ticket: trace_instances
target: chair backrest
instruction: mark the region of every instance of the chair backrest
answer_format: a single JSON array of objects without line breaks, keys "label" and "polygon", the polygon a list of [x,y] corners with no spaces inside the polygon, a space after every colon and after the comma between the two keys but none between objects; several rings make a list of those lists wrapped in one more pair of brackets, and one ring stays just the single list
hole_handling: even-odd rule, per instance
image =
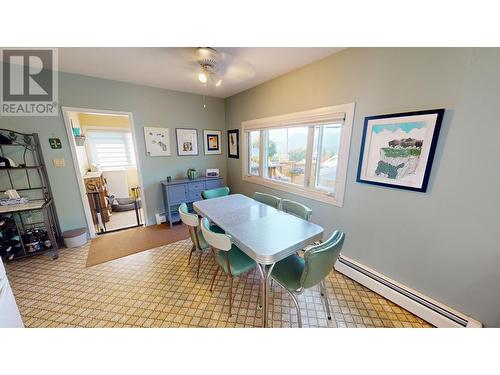
[{"label": "chair backrest", "polygon": [[307,221],[309,221],[311,217],[312,213],[312,210],[306,206],[297,202],[290,200],[286,199],[282,199],[281,202],[281,207],[284,212],[290,213]]},{"label": "chair backrest", "polygon": [[304,288],[309,288],[315,286],[324,279],[332,270],[344,243],[345,233],[340,231],[335,231],[329,239],[323,243],[312,247],[307,250],[304,255],[305,265],[301,278],[301,286]]},{"label": "chair backrest", "polygon": [[181,219],[183,223],[191,227],[197,227],[199,223],[199,219],[197,214],[191,213],[189,213],[186,203],[182,203],[179,207],[178,211]]},{"label": "chair backrest", "polygon": [[225,251],[229,251],[231,249],[232,245],[231,239],[229,235],[213,232],[210,228],[210,221],[206,218],[202,218],[201,223],[201,229],[204,237],[207,243],[214,248]]},{"label": "chair backrest", "polygon": [[258,201],[264,204],[268,205],[277,209],[279,209],[281,204],[281,198],[269,194],[257,192],[255,192],[253,198]]},{"label": "chair backrest", "polygon": [[203,199],[210,199],[229,195],[230,190],[227,186],[225,187],[217,188],[203,191],[201,194]]}]

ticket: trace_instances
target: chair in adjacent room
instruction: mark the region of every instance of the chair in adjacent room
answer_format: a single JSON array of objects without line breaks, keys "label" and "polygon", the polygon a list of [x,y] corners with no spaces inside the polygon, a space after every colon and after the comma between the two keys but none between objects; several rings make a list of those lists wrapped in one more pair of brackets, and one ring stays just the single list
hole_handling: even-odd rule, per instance
[{"label": "chair in adjacent room", "polygon": [[204,238],[203,234],[199,228],[199,218],[197,214],[193,213],[189,213],[186,203],[182,203],[179,207],[178,211],[182,222],[187,225],[191,240],[193,244],[189,256],[188,263],[189,265],[193,252],[198,250],[200,253],[198,261],[197,272],[197,278],[199,278],[199,273],[200,269],[203,250],[209,249],[209,246]]},{"label": "chair in adjacent room", "polygon": [[331,320],[331,312],[327,292],[324,281],[333,268],[341,250],[344,242],[345,234],[340,231],[335,231],[329,239],[321,244],[310,247],[305,252],[303,258],[295,254],[276,263],[270,277],[286,290],[291,297],[297,310],[298,326],[302,327],[301,311],[297,300],[297,296],[303,293],[305,289],[313,287],[319,284],[321,294],[323,298],[328,319]]},{"label": "chair in adjacent room", "polygon": [[281,209],[285,212],[292,214],[307,221],[309,221],[312,215],[312,210],[308,207],[304,205],[294,201],[286,199],[282,199],[281,202]]},{"label": "chair in adjacent room", "polygon": [[202,198],[206,200],[206,199],[210,199],[229,195],[230,190],[227,186],[226,187],[222,187],[203,191],[201,194]]},{"label": "chair in adjacent room", "polygon": [[281,198],[268,194],[259,192],[255,192],[253,198],[254,199],[264,204],[268,205],[277,209],[279,209],[281,204]]},{"label": "chair in adjacent room", "polygon": [[209,222],[207,218],[202,218],[201,223],[201,229],[206,241],[214,250],[214,254],[217,265],[218,264],[210,285],[210,291],[213,291],[213,286],[220,268],[226,274],[230,282],[229,291],[229,315],[232,316],[233,292],[233,277],[238,276],[255,268],[256,264],[254,260],[247,255],[231,242],[231,237],[225,234],[217,233],[211,230]]}]

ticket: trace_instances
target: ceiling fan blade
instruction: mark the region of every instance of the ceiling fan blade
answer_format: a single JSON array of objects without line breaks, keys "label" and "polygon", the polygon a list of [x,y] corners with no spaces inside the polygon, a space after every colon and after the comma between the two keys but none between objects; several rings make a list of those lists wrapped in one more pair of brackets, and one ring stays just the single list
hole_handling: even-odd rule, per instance
[{"label": "ceiling fan blade", "polygon": [[250,79],[255,76],[255,70],[252,65],[243,59],[235,56],[227,52],[220,51],[219,54],[221,62],[224,66],[224,70],[218,73],[225,79],[236,82],[241,82]]}]

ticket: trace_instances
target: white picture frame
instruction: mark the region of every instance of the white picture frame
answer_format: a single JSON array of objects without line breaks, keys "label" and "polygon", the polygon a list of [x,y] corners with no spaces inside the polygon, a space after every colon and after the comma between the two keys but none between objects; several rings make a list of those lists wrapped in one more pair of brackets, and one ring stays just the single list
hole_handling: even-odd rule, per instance
[{"label": "white picture frame", "polygon": [[162,127],[153,127],[145,126],[144,131],[146,150],[146,154],[153,157],[162,156],[171,156],[170,135],[170,129]]},{"label": "white picture frame", "polygon": [[198,130],[193,128],[175,128],[176,132],[177,154],[180,156],[196,156],[199,154],[198,147]]},{"label": "white picture frame", "polygon": [[203,130],[204,150],[205,155],[211,155],[222,154],[222,150],[221,146],[222,142],[222,131],[218,130]]}]

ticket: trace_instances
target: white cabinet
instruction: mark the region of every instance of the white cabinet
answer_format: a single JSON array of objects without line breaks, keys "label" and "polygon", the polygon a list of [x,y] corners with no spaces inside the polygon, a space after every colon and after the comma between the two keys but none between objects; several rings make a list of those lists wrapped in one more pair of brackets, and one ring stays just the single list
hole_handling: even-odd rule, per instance
[{"label": "white cabinet", "polygon": [[16,302],[7,278],[4,266],[2,261],[0,259],[0,328],[20,328],[24,327]]}]

